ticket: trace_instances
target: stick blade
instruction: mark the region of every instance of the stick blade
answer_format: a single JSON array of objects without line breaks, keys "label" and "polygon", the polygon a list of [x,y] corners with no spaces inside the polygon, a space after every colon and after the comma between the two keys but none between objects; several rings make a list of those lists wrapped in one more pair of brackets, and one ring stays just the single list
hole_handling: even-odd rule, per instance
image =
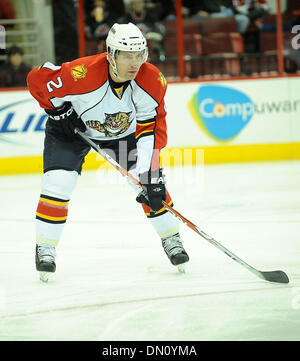
[{"label": "stick blade", "polygon": [[276,271],[260,272],[262,276],[262,278],[266,280],[271,282],[284,283],[286,284],[289,283],[289,279],[286,273],[282,271],[278,270]]}]

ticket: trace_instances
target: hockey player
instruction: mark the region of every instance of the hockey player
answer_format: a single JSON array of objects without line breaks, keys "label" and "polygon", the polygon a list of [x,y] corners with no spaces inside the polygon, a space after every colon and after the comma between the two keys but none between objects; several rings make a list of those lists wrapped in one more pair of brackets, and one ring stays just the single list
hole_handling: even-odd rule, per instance
[{"label": "hockey player", "polygon": [[44,170],[41,193],[36,214],[36,268],[46,280],[48,273],[56,271],[55,261],[56,251],[68,213],[68,204],[78,176],[81,172],[84,159],[90,149],[73,131],[77,128],[107,151],[115,156],[116,161],[128,171],[135,172],[144,190],[136,198],[137,202],[141,203],[146,215],[162,240],[164,250],[173,265],[181,265],[190,260],[182,245],[177,219],[162,206],[162,199],[172,206],[172,200],[166,188],[162,168],[160,168],[160,151],[166,144],[167,140],[164,98],[167,86],[165,78],[157,68],[146,61],[148,53],[146,41],[139,29],[133,23],[127,24],[114,24],[110,30],[106,41],[107,53],[80,58],[57,67],[49,62],[32,70],[28,75],[27,80],[29,91],[48,115],[46,126],[43,159]]}]

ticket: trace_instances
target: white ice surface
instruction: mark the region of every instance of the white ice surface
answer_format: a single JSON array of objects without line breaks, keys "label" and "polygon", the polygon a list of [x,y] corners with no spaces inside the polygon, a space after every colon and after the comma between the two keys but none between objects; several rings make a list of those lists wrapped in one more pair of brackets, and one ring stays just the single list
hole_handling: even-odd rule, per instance
[{"label": "white ice surface", "polygon": [[[190,256],[186,275],[181,275],[170,263],[163,251],[158,237],[135,201],[133,191],[122,181],[106,185],[100,172],[83,172],[69,205],[69,218],[57,250],[57,270],[47,285],[40,282],[34,265],[35,243],[34,217],[40,190],[40,175],[4,176],[0,178],[0,340],[300,340],[300,161],[290,161],[206,166],[200,179],[185,178],[185,183],[180,180],[184,171],[184,177],[194,175],[190,167],[183,170],[166,170],[169,176],[168,188],[173,197],[176,209],[202,229],[251,265],[260,270],[284,270],[290,278],[289,285],[270,283],[259,279],[184,225],[180,226],[185,247]],[[121,177],[112,171],[108,176],[111,183],[117,179]]]}]

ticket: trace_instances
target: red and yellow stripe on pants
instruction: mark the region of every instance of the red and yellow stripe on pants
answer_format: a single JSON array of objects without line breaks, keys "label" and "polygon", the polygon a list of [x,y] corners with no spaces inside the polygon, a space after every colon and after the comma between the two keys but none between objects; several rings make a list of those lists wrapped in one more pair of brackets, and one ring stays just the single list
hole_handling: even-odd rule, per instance
[{"label": "red and yellow stripe on pants", "polygon": [[[167,212],[167,210],[163,207],[159,210],[155,212],[151,211],[150,207],[144,204],[142,204],[143,209],[145,213],[148,218],[153,218],[161,215]],[[171,206],[173,206],[173,202],[170,195],[168,191],[166,189],[166,203]]]},{"label": "red and yellow stripe on pants", "polygon": [[36,219],[43,221],[48,223],[57,224],[65,223],[67,218],[68,210],[68,200],[64,200],[57,198],[45,195],[41,195],[38,205],[36,215]]}]

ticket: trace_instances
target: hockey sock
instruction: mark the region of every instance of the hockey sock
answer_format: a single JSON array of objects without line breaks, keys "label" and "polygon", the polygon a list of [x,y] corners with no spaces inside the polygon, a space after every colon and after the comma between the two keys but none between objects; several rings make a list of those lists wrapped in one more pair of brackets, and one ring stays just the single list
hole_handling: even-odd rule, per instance
[{"label": "hockey sock", "polygon": [[72,192],[75,187],[78,175],[77,171],[70,171],[58,169],[56,170],[52,170],[47,172],[43,175],[41,195],[38,205],[36,215],[36,242],[48,244],[54,246],[56,246],[61,237],[65,222],[66,222],[68,213],[68,203],[71,196]]},{"label": "hockey sock", "polygon": [[[143,209],[147,217],[154,228],[160,237],[160,238],[164,238],[179,232],[179,223],[177,219],[169,212],[163,207],[156,212],[152,212],[149,206],[143,204]],[[173,206],[173,202],[168,191],[165,192],[167,193],[166,202],[171,206]]]},{"label": "hockey sock", "polygon": [[56,246],[60,238],[63,228],[65,221],[66,223],[68,212],[68,200],[61,199],[42,194],[39,201],[37,209],[36,216],[37,243],[44,243]]}]

